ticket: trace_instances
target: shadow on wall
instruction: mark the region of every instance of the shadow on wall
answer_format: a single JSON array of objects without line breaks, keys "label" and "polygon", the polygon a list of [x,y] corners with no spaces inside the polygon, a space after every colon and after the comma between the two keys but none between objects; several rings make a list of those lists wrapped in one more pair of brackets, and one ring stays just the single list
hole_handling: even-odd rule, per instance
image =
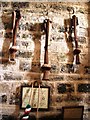
[{"label": "shadow on wall", "polygon": [[2,16],[1,20],[2,18],[2,24],[3,22],[5,32],[4,34],[4,38],[3,42],[4,40],[3,44],[0,58],[0,63],[7,63],[9,60],[9,50],[10,44],[12,41],[12,19],[11,14],[8,15],[7,13],[3,13]]},{"label": "shadow on wall", "polygon": [[40,72],[41,65],[40,61],[41,49],[41,36],[44,35],[44,31],[42,30],[44,30],[43,25],[43,23],[36,23],[30,27],[29,32],[32,34],[33,38],[34,46],[35,44],[34,51],[34,55],[32,61],[31,70],[29,71],[36,72]]},{"label": "shadow on wall", "polygon": [[87,57],[88,55],[87,60],[87,65],[83,68],[85,68],[85,72],[86,74],[90,74],[90,2],[87,2],[88,9],[87,13],[88,15],[87,20],[88,18],[88,26],[87,30],[88,36],[87,35],[88,39],[88,50]]},{"label": "shadow on wall", "polygon": [[[31,70],[29,71],[34,72],[40,72],[41,65],[40,61],[41,49],[41,36],[45,34],[44,33],[43,23],[37,23],[28,25],[28,27],[29,25],[28,30],[32,36],[32,39],[34,43],[35,48],[34,46],[34,51],[33,55],[34,54],[31,65]],[[2,18],[2,22],[4,26],[4,30],[5,30],[3,43],[2,48],[0,59],[0,63],[9,63],[10,61],[9,62],[10,56],[10,52],[9,50],[11,45],[13,41],[13,23],[11,11],[8,10],[6,13],[3,13]]]},{"label": "shadow on wall", "polygon": [[72,20],[71,16],[73,15],[74,9],[73,7],[68,7],[67,9],[69,18],[68,19],[64,19],[64,24],[65,30],[64,34],[65,32],[65,38],[67,45],[67,46],[69,50],[68,54],[67,52],[68,58],[67,64],[68,72],[69,74],[70,72],[73,73],[74,71],[74,65],[73,67],[74,57],[73,51],[74,47],[73,49],[73,43],[72,30]]}]

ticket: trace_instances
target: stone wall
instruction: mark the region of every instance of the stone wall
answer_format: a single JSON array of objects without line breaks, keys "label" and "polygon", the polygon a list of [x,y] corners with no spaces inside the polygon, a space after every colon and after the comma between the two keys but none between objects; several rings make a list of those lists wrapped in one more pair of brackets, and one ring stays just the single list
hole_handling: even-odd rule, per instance
[{"label": "stone wall", "polygon": [[[8,105],[9,103],[9,107],[13,105],[19,105],[20,101],[20,86],[23,85],[30,84],[31,81],[36,80],[41,80],[43,86],[49,86],[50,88],[50,107],[53,108],[59,108],[64,105],[77,104],[82,104],[86,106],[89,106],[90,102],[90,81],[89,83],[90,78],[89,73],[90,75],[90,60],[89,56],[90,34],[90,11],[89,7],[90,3],[67,3],[69,4],[62,2],[49,2],[41,3],[39,2],[35,3],[24,2],[26,3],[20,2],[21,3],[17,2],[12,3],[6,2],[1,2],[0,5],[1,5],[0,12],[0,61],[1,59],[0,68],[0,100],[1,104]],[[69,54],[69,51],[75,48],[74,40],[73,42],[68,42],[65,37],[65,22],[64,24],[65,19],[69,19],[69,13],[67,9],[69,7],[70,7],[74,10],[74,14],[78,17],[78,21],[79,25],[77,26],[78,30],[77,32],[78,38],[78,44],[79,48],[81,51],[80,56],[80,60],[81,64],[76,65],[74,60],[73,66],[69,64],[71,61],[71,54]],[[46,80],[42,80],[43,74],[41,70],[41,66],[43,65],[44,59],[44,57],[45,33],[44,35],[42,25],[44,19],[49,18],[52,22],[52,27],[50,39],[48,47],[48,51],[49,61],[51,65],[50,75],[49,76],[49,80],[45,81]],[[14,9],[20,9],[21,17],[20,21],[19,22],[19,26],[17,32],[17,36],[16,40],[17,42],[17,46],[19,46],[19,50],[16,53],[16,55],[15,62],[10,61],[10,57],[9,49],[12,43],[12,21],[11,16],[12,10],[16,10]],[[68,91],[68,87],[69,87],[71,91],[69,95]],[[73,15],[71,12],[71,16]]]}]

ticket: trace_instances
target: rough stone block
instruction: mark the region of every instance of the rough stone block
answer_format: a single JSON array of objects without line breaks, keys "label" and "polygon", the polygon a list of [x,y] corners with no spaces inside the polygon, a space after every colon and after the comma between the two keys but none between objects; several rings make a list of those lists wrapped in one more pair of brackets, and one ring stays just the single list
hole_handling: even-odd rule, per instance
[{"label": "rough stone block", "polygon": [[4,73],[4,80],[8,81],[11,80],[22,80],[23,78],[23,74],[19,74],[15,72],[6,72],[8,73]]},{"label": "rough stone block", "polygon": [[64,76],[62,75],[52,75],[51,77],[50,75],[50,80],[53,81],[63,81],[64,80]]},{"label": "rough stone block", "polygon": [[19,68],[21,71],[30,71],[31,69],[31,64],[29,60],[21,60]]},{"label": "rough stone block", "polygon": [[85,72],[86,74],[90,74],[90,66],[85,66]]},{"label": "rough stone block", "polygon": [[19,2],[19,5],[18,2],[12,2],[12,7],[17,8],[17,7],[20,8],[28,8],[29,6],[29,2]]},{"label": "rough stone block", "polygon": [[28,51],[20,51],[17,53],[17,57],[18,56],[22,58],[32,58],[33,53]]},{"label": "rough stone block", "polygon": [[90,92],[90,84],[86,84],[82,83],[84,84],[78,84],[78,92],[80,92],[85,93]]},{"label": "rough stone block", "polygon": [[61,83],[57,83],[57,92],[60,94],[61,93],[65,94],[64,93],[69,92],[72,93],[70,92],[74,92],[74,88],[73,84],[69,84]]},{"label": "rough stone block", "polygon": [[81,102],[82,101],[82,97],[81,96],[69,95],[71,96],[66,95],[68,96],[57,96],[56,101],[57,103],[68,102]]}]

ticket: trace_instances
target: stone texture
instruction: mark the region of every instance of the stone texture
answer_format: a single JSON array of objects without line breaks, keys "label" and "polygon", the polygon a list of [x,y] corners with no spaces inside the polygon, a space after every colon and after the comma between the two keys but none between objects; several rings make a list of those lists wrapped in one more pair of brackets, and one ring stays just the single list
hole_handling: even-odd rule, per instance
[{"label": "stone texture", "polygon": [[[4,7],[3,8],[3,15],[1,9],[0,10],[0,25],[1,23],[0,30],[0,58],[4,57],[9,59],[10,58],[9,49],[10,45],[12,42],[12,34],[11,17],[11,13],[13,9],[15,9],[20,8],[21,16],[22,16],[20,20],[19,25],[17,32],[17,38],[16,40],[19,47],[19,49],[16,54],[15,63],[11,63],[10,61],[7,63],[3,63],[5,64],[0,63],[0,103],[4,102],[6,106],[8,103],[10,108],[10,104],[19,104],[20,100],[20,86],[22,85],[26,85],[30,84],[34,80],[42,80],[43,73],[41,69],[42,64],[43,66],[44,60],[45,34],[43,30],[43,21],[48,17],[50,18],[52,22],[52,26],[50,39],[48,47],[49,63],[51,64],[51,68],[49,78],[49,80],[45,81],[43,80],[41,85],[44,86],[49,86],[50,88],[50,107],[56,107],[71,103],[73,105],[77,103],[79,104],[83,104],[88,105],[90,100],[90,89],[90,74],[90,59],[89,55],[90,41],[89,43],[90,37],[89,33],[90,29],[90,25],[89,21],[90,17],[89,2],[88,4],[84,3],[67,3],[69,4],[62,2],[48,2],[50,3],[44,2],[32,2],[32,4],[28,2],[12,2],[11,4],[8,2],[0,2],[0,6]],[[75,14],[78,18],[79,22],[78,29],[78,42],[79,48],[81,51],[80,56],[80,60],[81,64],[76,66],[75,62],[72,64],[67,63],[71,61],[72,61],[73,54],[72,53],[75,46],[73,40],[72,44],[71,42],[67,42],[65,36],[65,29],[64,20],[69,18],[69,14],[67,10],[68,5],[69,6],[75,9]],[[68,86],[71,88],[69,89],[68,90]],[[69,90],[70,90],[70,94],[69,95]],[[68,53],[70,52],[71,54]]]},{"label": "stone texture", "polygon": [[78,92],[86,92],[84,93],[89,92],[90,92],[90,84],[78,84]]},{"label": "stone texture", "polygon": [[58,84],[57,87],[58,94],[63,93],[65,93],[69,91],[70,93],[73,92],[74,92],[74,86],[71,84],[67,84],[61,83],[63,84]]}]

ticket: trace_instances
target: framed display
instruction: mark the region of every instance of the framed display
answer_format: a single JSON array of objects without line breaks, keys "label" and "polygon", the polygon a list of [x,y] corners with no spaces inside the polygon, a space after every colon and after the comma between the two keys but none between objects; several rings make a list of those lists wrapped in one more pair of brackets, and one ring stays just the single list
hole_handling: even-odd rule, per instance
[{"label": "framed display", "polygon": [[36,110],[38,107],[38,110],[48,110],[49,109],[49,105],[50,91],[50,87],[44,87],[40,86],[42,87],[34,86],[36,87],[28,86],[21,86],[21,92],[20,107],[22,110],[24,108],[28,105],[26,104],[30,104],[32,109],[32,110]]}]

